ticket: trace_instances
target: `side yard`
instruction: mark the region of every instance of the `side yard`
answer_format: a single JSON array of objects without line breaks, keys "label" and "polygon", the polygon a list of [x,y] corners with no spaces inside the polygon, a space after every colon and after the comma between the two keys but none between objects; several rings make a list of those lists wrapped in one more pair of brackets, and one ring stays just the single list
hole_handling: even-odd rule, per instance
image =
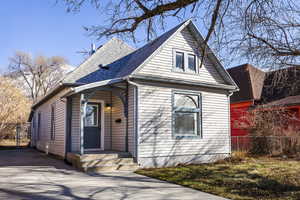
[{"label": "side yard", "polygon": [[199,190],[235,200],[256,199],[265,200],[269,199],[280,200],[296,200],[300,199],[300,160],[285,159],[281,158],[259,157],[255,158],[245,158],[242,160],[229,160],[211,164],[192,165],[164,168],[138,170],[137,173],[162,180],[193,188]]}]

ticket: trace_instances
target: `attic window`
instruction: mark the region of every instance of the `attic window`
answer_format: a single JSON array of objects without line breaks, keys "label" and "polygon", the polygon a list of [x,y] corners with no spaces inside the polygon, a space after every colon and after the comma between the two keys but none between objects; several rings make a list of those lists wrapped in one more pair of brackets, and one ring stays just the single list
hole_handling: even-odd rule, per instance
[{"label": "attic window", "polygon": [[173,49],[173,70],[177,72],[191,73],[193,74],[198,73],[197,65],[199,64],[198,60],[198,56],[193,52],[185,51],[181,51]]},{"label": "attic window", "polygon": [[108,70],[109,68],[109,66],[107,65],[100,64],[97,66],[101,69],[105,69]]}]

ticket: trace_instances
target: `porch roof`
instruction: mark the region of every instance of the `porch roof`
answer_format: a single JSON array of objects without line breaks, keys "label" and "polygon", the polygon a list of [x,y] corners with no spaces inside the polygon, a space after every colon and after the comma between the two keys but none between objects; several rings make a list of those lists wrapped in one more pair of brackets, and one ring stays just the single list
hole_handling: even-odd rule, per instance
[{"label": "porch roof", "polygon": [[74,87],[70,88],[62,97],[62,98],[73,95],[74,94],[80,93],[85,91],[88,90],[100,87],[112,85],[118,83],[124,82],[126,80],[123,78],[118,78],[114,79],[110,79],[102,81],[94,82],[89,84],[81,85],[83,86]]}]

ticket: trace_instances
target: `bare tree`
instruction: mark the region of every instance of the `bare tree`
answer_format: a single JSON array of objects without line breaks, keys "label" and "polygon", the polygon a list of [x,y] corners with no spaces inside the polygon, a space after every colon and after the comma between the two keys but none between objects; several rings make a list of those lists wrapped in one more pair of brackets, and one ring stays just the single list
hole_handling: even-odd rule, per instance
[{"label": "bare tree", "polygon": [[[138,30],[144,30],[147,34],[148,40],[154,37],[158,29],[164,29],[169,18],[177,18],[180,22],[187,18],[191,18],[200,19],[206,28],[205,42],[209,42],[221,55],[223,59],[230,57],[234,59],[242,56],[243,59],[248,59],[264,68],[283,68],[289,66],[299,66],[300,44],[300,36],[299,32],[300,22],[300,12],[299,5],[297,0],[149,0],[120,0],[112,1],[90,0],[63,0],[67,7],[67,11],[72,12],[78,12],[85,3],[90,3],[108,17],[108,21],[107,25],[96,25],[86,28],[89,33],[98,37],[106,36],[119,35],[130,37],[135,41]],[[205,48],[203,52],[205,55]]]},{"label": "bare tree", "polygon": [[28,99],[23,95],[22,91],[14,86],[11,79],[7,78],[0,77],[0,111],[0,139],[2,139],[8,136],[12,133],[11,129],[16,127],[11,125],[13,124],[26,122],[30,109],[30,103]]},{"label": "bare tree", "polygon": [[67,62],[64,58],[57,56],[52,57],[48,58],[43,56],[39,56],[35,58],[33,58],[28,54],[24,52],[18,52],[10,59],[10,63],[9,67],[10,71],[9,76],[13,78],[17,84],[29,94],[30,98],[34,101],[40,96],[44,95],[52,88],[56,85],[63,75],[62,66]]}]

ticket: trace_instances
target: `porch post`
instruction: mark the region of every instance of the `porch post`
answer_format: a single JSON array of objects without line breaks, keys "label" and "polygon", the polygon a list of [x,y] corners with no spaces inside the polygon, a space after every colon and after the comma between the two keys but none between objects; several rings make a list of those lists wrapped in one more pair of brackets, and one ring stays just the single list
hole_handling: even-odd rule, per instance
[{"label": "porch post", "polygon": [[129,123],[128,118],[129,120],[128,113],[128,104],[129,106],[128,99],[128,91],[129,87],[128,86],[128,82],[126,82],[126,104],[125,102],[124,107],[127,107],[125,108],[124,108],[126,120],[126,126],[125,141],[125,152],[128,152],[128,133]]},{"label": "porch post", "polygon": [[82,92],[80,100],[80,154],[83,155],[84,153],[84,123],[86,115],[86,108],[87,102],[85,98],[85,96]]}]

